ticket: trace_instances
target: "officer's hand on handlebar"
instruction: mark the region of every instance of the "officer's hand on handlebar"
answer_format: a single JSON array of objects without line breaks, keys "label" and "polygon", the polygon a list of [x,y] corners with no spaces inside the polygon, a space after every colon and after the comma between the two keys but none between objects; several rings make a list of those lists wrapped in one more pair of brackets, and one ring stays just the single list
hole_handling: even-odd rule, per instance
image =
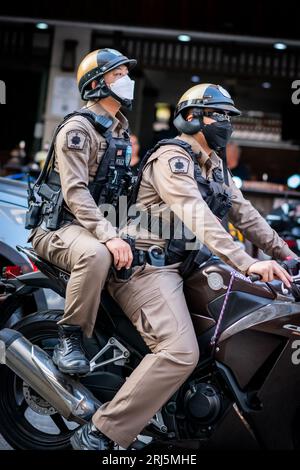
[{"label": "officer's hand on handlebar", "polygon": [[108,249],[112,254],[114,258],[114,264],[117,270],[119,270],[124,267],[129,269],[132,263],[133,259],[132,251],[130,245],[121,238],[115,238],[108,240],[105,244]]},{"label": "officer's hand on handlebar", "polygon": [[257,274],[261,276],[262,282],[270,282],[276,279],[280,279],[287,287],[291,287],[292,278],[288,272],[274,260],[266,261],[259,261],[251,265],[248,269],[247,273],[248,275],[253,274]]}]

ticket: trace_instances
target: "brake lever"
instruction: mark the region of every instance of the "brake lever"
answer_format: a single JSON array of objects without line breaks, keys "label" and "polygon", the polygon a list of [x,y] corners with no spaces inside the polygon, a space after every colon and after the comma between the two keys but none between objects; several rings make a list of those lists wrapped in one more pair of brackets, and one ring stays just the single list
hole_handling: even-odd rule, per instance
[{"label": "brake lever", "polygon": [[[287,288],[283,282],[281,284],[281,290],[284,296],[285,295],[286,295],[290,293],[290,292],[293,293],[292,291],[292,287],[289,289]],[[300,285],[300,274],[297,275],[293,276],[292,277],[292,284]]]},{"label": "brake lever", "polygon": [[[261,281],[262,277],[261,275],[257,274],[253,274],[249,276],[250,279],[252,283],[256,282]],[[274,296],[276,297],[278,293],[274,287],[268,282],[264,282],[265,285]],[[281,289],[282,291],[282,287],[281,285]]]}]

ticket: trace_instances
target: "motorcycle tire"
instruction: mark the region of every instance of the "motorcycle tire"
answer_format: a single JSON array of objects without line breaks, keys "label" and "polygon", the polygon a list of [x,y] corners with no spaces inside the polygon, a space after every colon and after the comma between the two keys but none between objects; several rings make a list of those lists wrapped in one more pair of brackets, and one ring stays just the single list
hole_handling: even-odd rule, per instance
[{"label": "motorcycle tire", "polygon": [[[78,424],[69,422],[59,414],[44,400],[40,397],[6,366],[0,366],[0,432],[9,445],[14,449],[19,450],[64,450],[71,449],[70,439]],[[57,323],[63,314],[62,310],[48,310],[32,314],[17,323],[13,328],[19,331],[29,340],[51,354],[58,340],[58,330]]]}]

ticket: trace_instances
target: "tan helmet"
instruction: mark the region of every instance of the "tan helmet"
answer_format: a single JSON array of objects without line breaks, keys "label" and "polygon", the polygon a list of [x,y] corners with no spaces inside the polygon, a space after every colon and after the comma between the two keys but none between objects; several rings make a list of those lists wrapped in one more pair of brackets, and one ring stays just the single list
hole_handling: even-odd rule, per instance
[{"label": "tan helmet", "polygon": [[240,111],[234,106],[234,102],[231,97],[227,90],[225,90],[222,86],[213,84],[204,83],[194,86],[186,91],[181,97],[178,102],[176,108],[175,112],[175,116],[184,109],[190,107],[209,108],[218,110],[223,111],[231,115],[241,115]]},{"label": "tan helmet", "polygon": [[[242,114],[234,105],[234,102],[228,92],[222,86],[218,85],[205,83],[194,86],[186,91],[179,100],[175,109],[174,122],[175,127],[181,132],[192,135],[198,132],[202,129],[203,125],[201,117],[201,110],[209,109],[226,114],[234,116]],[[184,118],[182,114],[186,114],[183,111],[189,108],[200,108],[198,118],[188,122]]]},{"label": "tan helmet", "polygon": [[[133,68],[137,62],[135,59],[130,59],[115,49],[106,48],[104,49],[100,49],[90,52],[81,62],[78,68],[77,75],[77,81],[80,93],[83,100],[96,99],[101,99],[110,95],[109,87],[106,86],[103,77],[104,74],[116,68],[121,65],[127,65],[129,69]],[[99,80],[99,86],[93,90],[88,86],[94,79]],[[121,103],[126,105],[126,103]]]}]

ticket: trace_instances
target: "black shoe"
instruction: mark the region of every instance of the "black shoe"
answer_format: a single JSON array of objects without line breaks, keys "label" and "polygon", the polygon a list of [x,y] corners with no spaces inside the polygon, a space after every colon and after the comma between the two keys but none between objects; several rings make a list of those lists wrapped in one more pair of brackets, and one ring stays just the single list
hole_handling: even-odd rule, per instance
[{"label": "black shoe", "polygon": [[54,350],[52,360],[62,372],[69,374],[86,375],[90,370],[90,364],[84,353],[82,346],[82,331],[80,326],[72,325],[59,325],[59,342]]},{"label": "black shoe", "polygon": [[91,420],[90,422],[77,429],[71,438],[70,442],[74,450],[99,450],[97,451],[106,450],[113,450],[114,443],[106,436],[99,430],[95,427]]}]

